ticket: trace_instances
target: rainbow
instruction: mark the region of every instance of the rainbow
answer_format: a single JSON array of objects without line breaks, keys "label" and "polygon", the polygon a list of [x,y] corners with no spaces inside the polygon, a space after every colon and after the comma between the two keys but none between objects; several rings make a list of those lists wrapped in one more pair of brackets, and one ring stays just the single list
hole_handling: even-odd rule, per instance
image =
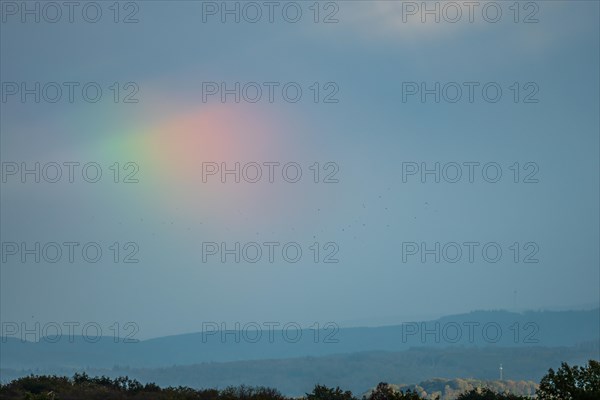
[{"label": "rainbow", "polygon": [[[177,209],[192,223],[195,215],[202,219],[209,215],[216,220],[216,224],[232,224],[242,200],[246,207],[255,205],[253,213],[268,215],[269,208],[265,201],[269,189],[260,184],[221,184],[218,175],[212,177],[208,183],[202,183],[202,164],[208,162],[233,164],[277,160],[281,157],[283,140],[281,136],[282,120],[272,110],[240,104],[224,104],[202,105],[172,112],[155,122],[155,115],[143,122],[136,117],[132,127],[115,131],[106,126],[95,127],[92,138],[78,141],[77,150],[72,149],[71,154],[78,154],[78,158],[97,161],[105,167],[119,162],[121,179],[129,176],[140,180],[137,184],[113,184],[111,170],[108,184],[115,188],[107,191],[106,196],[112,198],[123,207],[134,209],[143,207],[165,212]],[[133,176],[133,167],[125,169],[126,163],[134,163],[140,168]]]}]

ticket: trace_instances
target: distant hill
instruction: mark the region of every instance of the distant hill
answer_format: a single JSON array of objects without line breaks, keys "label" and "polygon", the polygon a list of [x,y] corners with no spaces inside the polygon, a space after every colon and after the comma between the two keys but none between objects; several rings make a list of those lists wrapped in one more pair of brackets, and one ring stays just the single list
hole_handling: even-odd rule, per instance
[{"label": "distant hill", "polygon": [[218,332],[213,335],[197,333],[164,337],[132,343],[114,343],[113,338],[105,337],[93,344],[81,337],[75,337],[72,343],[65,334],[56,344],[43,339],[38,342],[24,342],[14,337],[0,338],[0,368],[11,369],[50,368],[111,368],[116,365],[125,365],[134,368],[153,368],[209,362],[220,362],[317,357],[373,351],[397,352],[415,347],[444,348],[451,346],[478,347],[567,347],[586,342],[597,342],[600,337],[600,309],[583,311],[537,312],[514,313],[503,311],[481,311],[444,317],[437,320],[374,328],[343,328],[336,332],[332,330],[316,332],[311,330],[302,330],[299,341],[285,340],[281,330],[273,331],[272,342],[266,329],[255,343],[242,338],[249,332],[238,332],[239,342],[235,340],[236,334],[230,333],[223,339]]},{"label": "distant hill", "polygon": [[[113,377],[126,375],[143,383],[154,382],[162,386],[187,386],[195,388],[223,388],[230,385],[245,385],[277,387],[282,393],[291,396],[300,396],[309,391],[318,383],[332,387],[339,386],[356,394],[364,393],[381,381],[396,383],[422,382],[436,377],[450,379],[458,376],[482,380],[498,379],[498,366],[502,363],[504,367],[504,378],[508,380],[528,380],[539,381],[549,368],[558,368],[563,360],[571,364],[583,365],[590,359],[599,359],[600,348],[597,342],[575,347],[496,347],[475,348],[471,347],[433,348],[416,348],[401,352],[368,352],[301,358],[213,363],[157,368],[140,368],[116,367],[108,369],[86,368],[86,372],[92,376],[106,375]],[[76,368],[37,368],[29,370],[0,370],[0,377],[4,382],[31,374],[54,374],[70,376],[83,370]]]}]

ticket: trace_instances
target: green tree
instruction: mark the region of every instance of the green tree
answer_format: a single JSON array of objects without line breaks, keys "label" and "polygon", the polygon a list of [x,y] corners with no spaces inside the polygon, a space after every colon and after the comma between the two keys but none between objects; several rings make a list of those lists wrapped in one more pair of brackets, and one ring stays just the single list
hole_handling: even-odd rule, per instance
[{"label": "green tree", "polygon": [[220,392],[219,399],[222,400],[285,400],[285,397],[277,390],[273,388],[263,387],[254,387],[243,385],[235,387],[231,385]]},{"label": "green tree", "polygon": [[351,391],[342,391],[338,386],[334,389],[321,385],[316,385],[311,393],[306,393],[306,399],[309,400],[354,400],[354,397]]},{"label": "green tree", "polygon": [[529,398],[506,393],[501,394],[495,392],[488,388],[475,388],[467,392],[460,394],[457,398],[457,400],[525,400]]},{"label": "green tree", "polygon": [[369,395],[368,400],[422,400],[418,393],[411,391],[410,389],[405,392],[401,391],[395,391],[388,383],[381,382],[377,386],[373,392]]},{"label": "green tree", "polygon": [[537,390],[536,393],[539,400],[595,400],[600,399],[600,362],[592,360],[588,360],[588,365],[583,367],[575,366],[571,367],[566,363],[562,363],[560,368],[556,372],[552,369],[543,377]]}]

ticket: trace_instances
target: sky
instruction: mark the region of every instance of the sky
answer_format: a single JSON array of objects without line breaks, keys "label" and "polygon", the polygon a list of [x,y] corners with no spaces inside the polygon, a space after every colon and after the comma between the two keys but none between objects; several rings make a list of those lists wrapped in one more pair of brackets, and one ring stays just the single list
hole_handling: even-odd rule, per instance
[{"label": "sky", "polygon": [[264,3],[183,1],[83,2],[72,10],[59,3],[1,1],[0,38],[0,157],[2,162],[0,304],[2,323],[96,322],[104,327],[134,321],[142,339],[202,330],[202,322],[295,322],[302,324],[377,325],[484,309],[524,310],[598,305],[600,296],[599,251],[599,2],[587,1],[479,2],[472,8],[461,2],[414,2],[387,1],[287,2]]}]

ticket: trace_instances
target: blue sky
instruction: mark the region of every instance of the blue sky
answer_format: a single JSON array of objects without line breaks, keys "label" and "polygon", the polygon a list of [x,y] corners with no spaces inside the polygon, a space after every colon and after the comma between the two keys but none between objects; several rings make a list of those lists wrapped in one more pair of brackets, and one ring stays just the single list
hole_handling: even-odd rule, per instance
[{"label": "blue sky", "polygon": [[[22,183],[12,175],[2,182],[1,242],[99,242],[105,254],[99,262],[21,262],[18,256],[8,255],[0,270],[2,321],[99,321],[107,326],[114,321],[136,321],[142,338],[200,330],[203,321],[295,321],[302,323],[372,324],[481,309],[515,308],[528,309],[598,304],[599,295],[599,141],[599,6],[597,2],[572,1],[537,2],[537,9],[522,2],[517,24],[509,2],[497,2],[504,14],[498,23],[488,23],[476,9],[473,24],[464,18],[455,23],[418,20],[421,14],[403,16],[403,2],[381,1],[320,2],[319,23],[314,23],[314,2],[295,2],[304,11],[299,23],[289,23],[276,12],[274,22],[224,22],[209,14],[203,23],[203,2],[150,0],[120,11],[119,20],[134,10],[138,23],[114,23],[109,3],[101,3],[103,18],[92,25],[75,13],[75,22],[24,22],[4,9],[1,30],[1,79],[4,83],[97,82],[104,90],[98,103],[88,103],[78,94],[74,102],[21,102],[18,94],[1,103],[0,152],[3,163],[95,162],[103,167],[101,182]],[[299,183],[202,182],[201,162],[253,162],[299,163],[304,177]],[[300,262],[221,263],[216,256],[202,263],[202,242],[262,242],[299,243],[304,253]],[[275,102],[221,102],[218,95],[202,102],[202,82],[233,83],[295,82],[304,89],[301,101],[289,104],[277,89]],[[488,263],[479,255],[474,262],[421,262],[418,254],[402,262],[403,243],[497,243],[503,252],[500,262]],[[486,182],[477,169],[474,182],[421,182],[417,174],[402,182],[403,162],[429,166],[467,162],[500,165],[503,177],[496,183]],[[403,102],[403,84],[407,81],[425,85],[477,82],[474,101],[420,101],[418,94]],[[111,182],[113,162],[138,164],[139,183],[129,185]],[[137,243],[139,264],[113,263],[110,244]],[[312,165],[318,161],[322,180],[326,162],[337,164],[339,183],[314,183]],[[112,83],[120,83],[120,99],[131,91],[123,86],[132,81],[139,89],[136,104],[113,103]],[[481,88],[490,82],[504,90],[497,104],[483,100]],[[319,242],[319,261],[336,245],[338,263],[314,263],[312,243]],[[315,81],[322,97],[337,88],[336,103],[313,102]],[[534,249],[538,263],[524,263],[522,259]],[[521,182],[533,169],[537,183]],[[515,162],[519,162],[519,183],[513,183]],[[182,121],[191,121],[191,132],[182,133]],[[513,261],[515,241],[520,249],[519,262]],[[538,23],[522,23],[532,11]],[[522,102],[534,90],[537,103]],[[338,23],[321,22],[331,12]],[[514,103],[515,81],[520,92]]]}]

